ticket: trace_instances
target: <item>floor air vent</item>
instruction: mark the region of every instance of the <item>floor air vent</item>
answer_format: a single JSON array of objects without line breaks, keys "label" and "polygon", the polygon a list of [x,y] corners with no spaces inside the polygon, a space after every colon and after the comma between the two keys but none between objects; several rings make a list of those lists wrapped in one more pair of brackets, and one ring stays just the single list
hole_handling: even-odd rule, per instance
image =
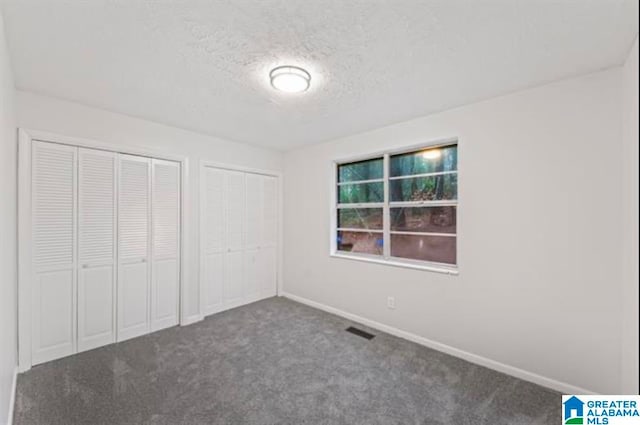
[{"label": "floor air vent", "polygon": [[376,336],[360,329],[354,327],[350,327],[346,329],[346,331],[369,340],[373,339]]}]

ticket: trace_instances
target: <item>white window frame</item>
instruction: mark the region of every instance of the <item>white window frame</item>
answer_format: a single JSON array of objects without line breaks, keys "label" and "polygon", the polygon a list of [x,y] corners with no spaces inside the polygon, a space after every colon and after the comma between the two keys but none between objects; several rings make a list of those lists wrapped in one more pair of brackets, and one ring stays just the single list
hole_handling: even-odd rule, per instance
[{"label": "white window frame", "polygon": [[[458,226],[455,234],[445,234],[429,232],[390,231],[390,211],[392,207],[413,206],[456,206],[456,222],[459,224],[460,210],[459,187],[460,183],[459,138],[449,138],[426,143],[408,146],[398,149],[388,150],[334,160],[331,164],[331,175],[332,173],[330,196],[330,257],[368,262],[453,275],[459,275],[459,235]],[[456,265],[451,264],[392,257],[390,251],[391,234],[415,234],[431,236],[456,237]],[[389,180],[442,175],[446,174],[458,174],[458,195],[456,200],[390,202],[389,193]],[[443,147],[455,144],[458,148],[458,165],[456,171],[437,172],[407,176],[389,177],[390,156],[433,148]],[[379,233],[383,235],[383,255],[378,255],[341,251],[337,250],[337,234],[339,230],[372,233]],[[383,230],[338,228],[337,223],[337,211],[342,208],[383,208]],[[384,190],[384,201],[379,203],[359,203],[350,204],[346,207],[338,203],[337,188],[342,185],[373,182],[383,182]],[[348,182],[338,182],[338,167],[343,164],[376,159],[383,158],[383,175],[382,179],[376,179]]]}]

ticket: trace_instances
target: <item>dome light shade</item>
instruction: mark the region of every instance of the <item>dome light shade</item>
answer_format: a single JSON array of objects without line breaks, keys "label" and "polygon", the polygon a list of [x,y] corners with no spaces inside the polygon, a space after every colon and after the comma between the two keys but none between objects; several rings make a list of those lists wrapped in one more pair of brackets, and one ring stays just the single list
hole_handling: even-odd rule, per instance
[{"label": "dome light shade", "polygon": [[279,66],[270,71],[270,77],[271,85],[278,90],[290,93],[297,93],[306,91],[310,85],[311,76],[307,71],[299,67],[286,65],[287,66]]}]

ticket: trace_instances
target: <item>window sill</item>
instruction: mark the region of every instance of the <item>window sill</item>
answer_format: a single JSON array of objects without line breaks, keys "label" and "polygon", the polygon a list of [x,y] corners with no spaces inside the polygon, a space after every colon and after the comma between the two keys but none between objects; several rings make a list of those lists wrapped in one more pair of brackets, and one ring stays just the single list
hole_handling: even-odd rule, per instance
[{"label": "window sill", "polygon": [[379,258],[334,252],[330,254],[330,257],[344,259],[360,261],[371,263],[386,265],[411,269],[427,271],[450,275],[457,276],[460,272],[454,267],[438,266],[434,265],[422,264],[392,260],[388,260]]}]

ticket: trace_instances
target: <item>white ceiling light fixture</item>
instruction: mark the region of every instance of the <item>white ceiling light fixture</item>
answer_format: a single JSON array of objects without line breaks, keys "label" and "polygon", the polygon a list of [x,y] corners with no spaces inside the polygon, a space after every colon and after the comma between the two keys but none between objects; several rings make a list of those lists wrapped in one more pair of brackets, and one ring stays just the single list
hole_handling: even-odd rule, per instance
[{"label": "white ceiling light fixture", "polygon": [[269,75],[271,84],[275,89],[289,93],[298,93],[303,92],[309,89],[311,77],[307,71],[299,67],[288,65],[280,66],[272,69]]}]

